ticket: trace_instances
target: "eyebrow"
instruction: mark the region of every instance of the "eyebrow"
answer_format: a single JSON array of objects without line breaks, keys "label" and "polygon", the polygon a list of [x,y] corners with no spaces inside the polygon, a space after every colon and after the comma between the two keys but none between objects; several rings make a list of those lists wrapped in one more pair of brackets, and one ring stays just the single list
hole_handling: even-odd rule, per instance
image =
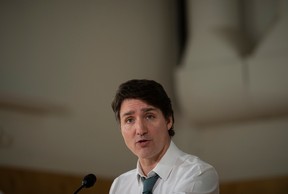
[{"label": "eyebrow", "polygon": [[157,109],[153,107],[147,107],[149,108],[144,108],[140,110],[143,112],[155,111]]},{"label": "eyebrow", "polygon": [[[141,112],[143,112],[146,113],[144,112],[154,111],[157,109],[153,107],[149,107],[147,108],[143,108],[142,107]],[[131,115],[135,113],[135,111],[131,110],[133,111],[129,111],[123,114],[122,117]]]},{"label": "eyebrow", "polygon": [[131,115],[136,112],[134,111],[129,111],[120,116],[122,117]]}]

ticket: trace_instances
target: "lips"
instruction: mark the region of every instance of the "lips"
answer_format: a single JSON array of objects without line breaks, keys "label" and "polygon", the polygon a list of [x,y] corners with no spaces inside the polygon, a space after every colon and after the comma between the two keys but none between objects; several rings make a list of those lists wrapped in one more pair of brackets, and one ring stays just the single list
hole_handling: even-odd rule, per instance
[{"label": "lips", "polygon": [[141,144],[151,141],[147,139],[139,139],[141,140],[136,141],[136,143]]},{"label": "lips", "polygon": [[147,142],[149,140],[140,140],[136,143],[140,143]]}]

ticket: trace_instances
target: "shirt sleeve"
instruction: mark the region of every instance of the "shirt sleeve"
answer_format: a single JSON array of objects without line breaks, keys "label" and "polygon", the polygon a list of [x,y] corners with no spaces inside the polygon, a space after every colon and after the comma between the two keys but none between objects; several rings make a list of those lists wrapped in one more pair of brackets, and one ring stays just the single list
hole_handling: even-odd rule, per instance
[{"label": "shirt sleeve", "polygon": [[115,180],[114,180],[110,188],[109,193],[110,194],[114,194],[115,192],[114,193],[116,182],[115,184]]}]

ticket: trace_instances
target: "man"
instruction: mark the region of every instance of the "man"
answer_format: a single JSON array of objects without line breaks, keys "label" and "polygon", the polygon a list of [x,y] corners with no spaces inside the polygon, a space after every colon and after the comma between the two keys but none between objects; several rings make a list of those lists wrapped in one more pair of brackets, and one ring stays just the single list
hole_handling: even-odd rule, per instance
[{"label": "man", "polygon": [[136,169],[126,172],[115,179],[110,189],[110,194],[140,194],[145,193],[148,189],[147,193],[162,194],[194,194],[198,193],[205,194],[219,194],[218,183],[218,176],[216,170],[210,165],[201,160],[195,156],[187,154],[178,149],[171,139],[175,134],[173,129],[174,121],[174,115],[170,99],[161,85],[153,80],[130,80],[120,85],[112,104],[112,108],[120,125],[122,135],[127,146],[138,158]]}]

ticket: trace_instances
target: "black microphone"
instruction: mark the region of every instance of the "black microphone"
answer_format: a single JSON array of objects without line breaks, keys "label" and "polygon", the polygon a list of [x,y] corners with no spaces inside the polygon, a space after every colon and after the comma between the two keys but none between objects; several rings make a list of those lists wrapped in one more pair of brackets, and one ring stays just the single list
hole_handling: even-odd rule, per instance
[{"label": "black microphone", "polygon": [[76,194],[81,190],[81,189],[85,187],[85,188],[89,188],[93,186],[95,183],[97,179],[95,175],[93,174],[89,174],[87,175],[83,178],[81,187],[80,187],[73,193]]}]

